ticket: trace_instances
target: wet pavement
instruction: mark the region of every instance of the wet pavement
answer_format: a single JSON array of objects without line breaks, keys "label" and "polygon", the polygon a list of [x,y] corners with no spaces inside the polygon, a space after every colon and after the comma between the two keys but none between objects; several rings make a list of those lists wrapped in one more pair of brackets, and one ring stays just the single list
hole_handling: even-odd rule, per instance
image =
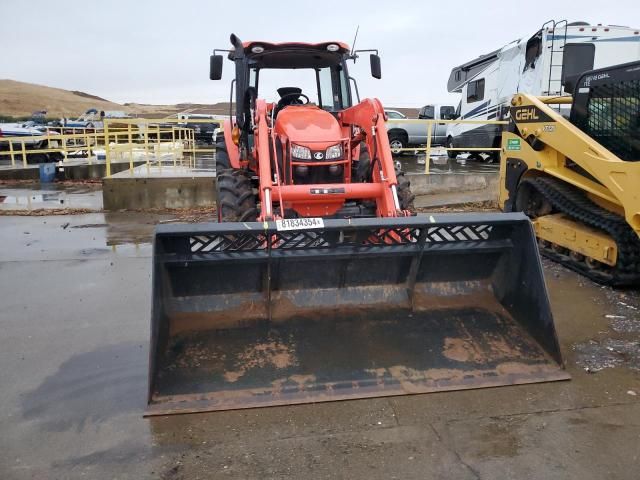
[{"label": "wet pavement", "polygon": [[81,183],[76,184],[42,183],[25,183],[16,186],[0,185],[0,210],[7,210],[14,211],[19,210],[64,209],[102,210],[102,188],[101,184]]},{"label": "wet pavement", "polygon": [[170,214],[95,214],[0,218],[0,327],[0,479],[57,479],[338,478],[361,479],[422,478],[463,479],[528,478],[635,479],[640,465],[640,372],[639,368],[640,296],[636,290],[616,291],[602,287],[546,260],[544,268],[562,350],[572,380],[564,382],[375,399],[143,419],[145,409],[150,305],[150,236],[155,223],[175,220]]},{"label": "wet pavement", "polygon": [[[463,154],[454,159],[448,158],[444,150],[440,150],[436,148],[432,152],[429,165],[429,173],[434,175],[451,174],[467,175],[495,173],[497,175],[499,171],[499,162],[490,160],[483,157],[477,158],[472,158],[467,154]],[[403,171],[410,173],[425,173],[426,155],[419,152],[413,155],[407,154],[394,156],[395,160],[400,161]]]}]

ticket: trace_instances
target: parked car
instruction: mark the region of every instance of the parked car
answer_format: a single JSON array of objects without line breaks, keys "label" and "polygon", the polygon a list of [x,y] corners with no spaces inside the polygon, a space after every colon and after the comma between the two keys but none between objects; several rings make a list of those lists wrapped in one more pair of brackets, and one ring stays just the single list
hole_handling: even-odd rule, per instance
[{"label": "parked car", "polygon": [[217,127],[218,128],[219,123],[189,122],[190,119],[207,120],[216,120],[219,116],[206,114],[179,114],[178,118],[187,122],[179,124],[182,126],[193,129],[195,139],[198,143],[202,143],[213,146]]},{"label": "parked car", "polygon": [[[421,146],[427,144],[427,124],[420,122],[407,122],[407,117],[401,113],[394,110],[385,110],[388,118],[387,127],[391,149],[393,153],[400,153],[402,148],[409,148],[413,146]],[[440,119],[447,120],[453,119],[455,114],[455,108],[450,105],[441,105],[433,104],[422,107],[419,112],[419,119],[428,120],[436,120]],[[438,123],[433,126],[431,144],[434,145],[444,145],[446,138],[446,124],[440,124]]]}]

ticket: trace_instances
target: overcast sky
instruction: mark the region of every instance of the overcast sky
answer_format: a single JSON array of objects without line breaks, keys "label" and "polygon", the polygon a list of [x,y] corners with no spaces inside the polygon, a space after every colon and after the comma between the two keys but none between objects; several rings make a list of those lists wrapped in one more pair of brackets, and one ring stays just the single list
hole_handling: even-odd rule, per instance
[{"label": "overcast sky", "polygon": [[446,84],[451,68],[521,37],[531,35],[549,18],[640,27],[640,7],[637,0],[561,2],[541,0],[527,3],[515,1],[357,1],[221,1],[169,0],[143,1],[106,0],[100,1],[0,0],[0,42],[2,54],[0,77],[91,93],[114,101],[164,104],[184,102],[212,103],[228,100],[229,84],[233,75],[232,63],[225,61],[225,73],[222,82],[208,81],[208,57],[213,48],[229,48],[229,33],[236,33],[242,40],[289,41],[313,42],[339,39],[351,45],[356,26],[360,25],[357,48],[379,48],[382,61],[383,79],[375,80],[369,76],[367,58],[351,67],[351,74],[357,78],[361,95],[379,97],[386,106],[415,107],[434,102],[452,102],[456,97],[447,93]]}]

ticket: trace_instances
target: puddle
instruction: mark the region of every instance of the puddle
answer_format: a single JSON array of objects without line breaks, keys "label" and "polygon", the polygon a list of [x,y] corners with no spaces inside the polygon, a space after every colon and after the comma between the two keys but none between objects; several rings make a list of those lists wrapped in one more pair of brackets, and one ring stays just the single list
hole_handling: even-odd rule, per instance
[{"label": "puddle", "polygon": [[45,431],[61,432],[74,429],[80,431],[89,424],[102,423],[114,416],[133,411],[143,411],[145,407],[147,380],[147,344],[128,342],[122,344],[105,346],[90,352],[75,355],[60,365],[58,371],[45,379],[40,386],[24,395],[22,399],[22,414],[25,419],[37,420]]},{"label": "puddle", "polygon": [[[499,162],[490,163],[479,160],[471,160],[461,156],[456,159],[450,159],[445,155],[435,155],[432,153],[429,170],[431,174],[464,174],[497,173],[499,170]],[[401,162],[403,170],[408,173],[424,173],[426,156],[425,154],[419,154],[415,155],[406,155],[393,157]]]},{"label": "puddle", "polygon": [[101,186],[97,185],[35,185],[31,186],[22,186],[18,187],[6,186],[0,187],[0,209],[7,210],[65,209],[79,209],[102,210],[102,197]]}]

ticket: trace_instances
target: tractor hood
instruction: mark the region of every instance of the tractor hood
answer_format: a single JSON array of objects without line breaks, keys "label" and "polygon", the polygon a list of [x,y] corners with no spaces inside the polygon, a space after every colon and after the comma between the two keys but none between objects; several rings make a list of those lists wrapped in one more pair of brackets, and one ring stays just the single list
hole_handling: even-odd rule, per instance
[{"label": "tractor hood", "polygon": [[342,137],[342,132],[339,123],[332,114],[313,105],[306,105],[302,106],[290,106],[286,107],[278,113],[275,128],[276,134],[286,136],[293,143],[310,146],[313,144],[313,149],[323,149],[340,142]]}]

